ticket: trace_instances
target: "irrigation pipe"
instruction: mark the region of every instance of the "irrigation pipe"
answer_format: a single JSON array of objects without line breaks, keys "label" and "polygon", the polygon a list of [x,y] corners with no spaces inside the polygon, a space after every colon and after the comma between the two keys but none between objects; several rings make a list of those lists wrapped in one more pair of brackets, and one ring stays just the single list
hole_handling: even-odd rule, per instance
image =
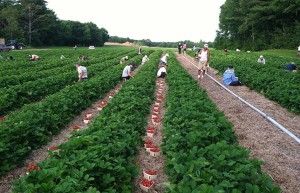
[{"label": "irrigation pipe", "polygon": [[[300,144],[300,139],[283,126],[267,114],[257,108],[245,100],[240,97],[236,94],[227,88],[211,76],[207,73],[205,74],[220,86],[233,95],[247,105],[253,109],[260,114],[269,121],[275,125],[280,129],[291,137],[297,142]],[[184,56],[185,59],[195,67],[197,67],[196,65]]]}]

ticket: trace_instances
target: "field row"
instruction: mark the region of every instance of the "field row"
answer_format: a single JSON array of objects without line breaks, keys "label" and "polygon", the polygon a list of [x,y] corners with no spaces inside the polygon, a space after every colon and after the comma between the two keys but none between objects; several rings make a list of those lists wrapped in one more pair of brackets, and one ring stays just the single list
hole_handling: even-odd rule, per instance
[{"label": "field row", "polygon": [[[144,146],[141,136],[145,135],[145,128],[150,110],[150,105],[153,103],[157,68],[162,51],[156,51],[150,55],[150,61],[144,64],[134,78],[124,84],[120,90],[94,120],[88,129],[79,132],[59,147],[60,151],[59,155],[53,154],[45,161],[37,164],[40,170],[33,170],[27,175],[15,182],[15,192],[133,192],[133,178],[137,176],[138,166],[133,163],[139,147]],[[166,185],[166,192],[236,192],[280,192],[279,188],[273,184],[269,176],[261,172],[261,161],[255,159],[250,160],[248,151],[243,148],[239,147],[231,125],[226,118],[209,99],[206,94],[179,64],[174,55],[170,54],[167,82],[169,87],[166,100],[166,113],[163,121],[164,129],[164,140],[161,146],[163,155],[166,159],[165,170],[169,177],[169,181]],[[64,114],[59,114],[53,110],[47,118],[55,117],[67,122],[74,113],[74,108],[83,105],[80,100],[89,98],[89,101],[83,101],[90,105],[94,98],[100,98],[117,84],[119,76],[119,72],[122,66],[114,66],[109,72],[96,76],[74,88],[68,92],[69,98],[64,98],[59,105],[53,105],[64,110]],[[32,144],[41,143],[35,134]],[[46,124],[50,125],[55,123],[42,123],[34,128],[41,128]],[[49,104],[44,109],[51,109]],[[77,113],[84,109],[76,109]],[[33,113],[37,109],[31,109]],[[137,57],[137,61],[142,58]]]},{"label": "field row", "polygon": [[[265,58],[267,58],[267,62],[265,65],[257,62],[258,55],[254,53],[226,52],[218,50],[212,50],[211,55],[210,66],[218,70],[221,76],[228,66],[234,66],[236,76],[238,76],[240,81],[248,87],[253,90],[257,92],[262,94],[271,100],[275,101],[283,107],[296,114],[300,114],[300,89],[299,85],[300,79],[300,72],[288,72],[283,69],[286,64],[291,62],[291,58],[286,57],[282,57],[270,55],[265,55]],[[298,64],[300,61],[299,59],[294,59]],[[188,53],[193,56],[192,52]]]}]

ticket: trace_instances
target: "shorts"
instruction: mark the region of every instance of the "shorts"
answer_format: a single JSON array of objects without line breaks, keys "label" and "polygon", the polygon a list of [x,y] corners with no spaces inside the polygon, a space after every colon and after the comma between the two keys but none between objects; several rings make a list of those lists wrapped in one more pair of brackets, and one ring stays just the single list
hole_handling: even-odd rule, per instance
[{"label": "shorts", "polygon": [[129,76],[125,76],[127,77],[122,77],[122,79],[124,79],[128,80],[132,77]]},{"label": "shorts", "polygon": [[198,65],[197,64],[198,70],[205,70],[206,72],[207,68],[206,63],[208,61],[200,61],[197,63]]}]

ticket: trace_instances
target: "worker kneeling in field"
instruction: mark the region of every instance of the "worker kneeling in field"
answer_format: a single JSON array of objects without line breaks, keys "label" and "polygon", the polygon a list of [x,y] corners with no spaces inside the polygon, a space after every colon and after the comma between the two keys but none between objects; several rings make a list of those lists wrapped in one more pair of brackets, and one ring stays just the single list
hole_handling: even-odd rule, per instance
[{"label": "worker kneeling in field", "polygon": [[123,81],[130,80],[128,79],[133,78],[133,76],[131,72],[131,68],[134,68],[135,66],[135,64],[131,62],[132,63],[130,63],[123,69],[122,76],[121,75]]},{"label": "worker kneeling in field", "polygon": [[78,73],[78,82],[82,81],[83,80],[87,80],[88,77],[87,72],[87,68],[83,66],[82,66],[79,64],[74,65],[76,66]]},{"label": "worker kneeling in field", "polygon": [[229,66],[227,70],[224,72],[223,77],[223,83],[228,86],[239,86],[243,85],[241,83],[235,75],[233,66]]},{"label": "worker kneeling in field", "polygon": [[124,56],[126,57],[122,57],[120,60],[120,64],[123,64],[127,59],[128,61],[128,56]]},{"label": "worker kneeling in field", "polygon": [[164,54],[160,60],[160,64],[162,65],[166,65],[169,57],[169,54],[167,53],[165,54]]},{"label": "worker kneeling in field", "polygon": [[166,67],[167,65],[166,64],[162,64],[160,68],[157,73],[157,77],[160,78],[165,78],[165,77],[167,74]]},{"label": "worker kneeling in field", "polygon": [[149,60],[148,56],[146,54],[142,59],[142,64],[143,64]]},{"label": "worker kneeling in field", "polygon": [[266,62],[264,57],[262,56],[264,55],[260,55],[260,56],[257,61],[258,63],[265,64]]},{"label": "worker kneeling in field", "polygon": [[291,63],[286,65],[284,68],[284,70],[288,71],[297,72],[298,70],[297,65],[296,67],[295,62],[291,62]]},{"label": "worker kneeling in field", "polygon": [[40,59],[39,58],[39,56],[37,55],[31,54],[33,55],[29,55],[29,59],[33,61],[36,60]]}]

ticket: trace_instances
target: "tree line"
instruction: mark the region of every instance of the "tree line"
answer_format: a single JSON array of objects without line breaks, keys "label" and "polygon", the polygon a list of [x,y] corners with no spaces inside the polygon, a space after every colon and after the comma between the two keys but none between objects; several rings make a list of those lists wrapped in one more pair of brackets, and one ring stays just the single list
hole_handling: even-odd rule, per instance
[{"label": "tree line", "polygon": [[16,39],[19,41],[31,46],[72,46],[76,45],[85,46],[93,45],[96,46],[103,46],[105,42],[110,38],[107,30],[103,28],[98,28],[97,25],[91,22],[83,23],[77,21],[63,20],[59,20],[54,12],[46,7],[48,1],[42,0],[0,0],[0,38],[11,39]]},{"label": "tree line", "polygon": [[277,48],[296,49],[300,44],[300,0],[227,0],[221,7],[221,11],[219,17],[219,29],[215,41],[215,47],[219,49],[235,49],[237,48],[247,50],[259,50]]},{"label": "tree line", "polygon": [[182,46],[184,42],[186,43],[188,48],[192,48],[193,46],[198,47],[203,47],[204,44],[207,43],[211,46],[209,47],[213,47],[213,42],[208,42],[201,40],[199,42],[195,42],[188,40],[184,40],[176,42],[153,42],[149,39],[145,39],[139,40],[132,39],[128,37],[127,38],[115,36],[110,36],[109,40],[107,41],[121,43],[130,42],[140,45],[152,47],[161,47],[170,48],[174,48],[178,47],[178,45],[180,42]]}]

